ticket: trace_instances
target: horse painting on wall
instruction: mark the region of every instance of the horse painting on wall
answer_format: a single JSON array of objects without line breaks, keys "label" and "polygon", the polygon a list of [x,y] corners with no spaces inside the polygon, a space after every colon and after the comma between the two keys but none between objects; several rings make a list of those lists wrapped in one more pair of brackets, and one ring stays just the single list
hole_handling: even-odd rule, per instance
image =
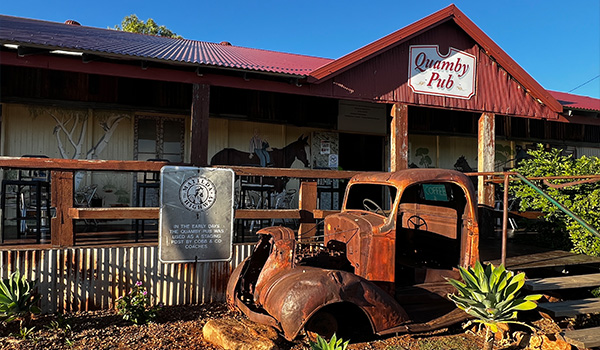
[{"label": "horse painting on wall", "polygon": [[[308,136],[305,137],[301,136],[297,140],[280,149],[274,148],[269,152],[271,161],[273,167],[280,168],[290,168],[293,162],[297,159],[301,161],[305,167],[309,167],[309,162],[306,150],[308,146]],[[253,166],[260,167],[259,157],[255,154],[252,158],[250,153],[231,148],[225,148],[214,155],[211,159],[210,164],[213,165],[226,165],[249,166]]]},{"label": "horse painting on wall", "polygon": [[[282,149],[274,148],[269,153],[271,161],[273,167],[280,168],[290,168],[296,159],[302,162],[305,167],[309,167],[310,164],[306,150],[308,147],[308,136],[301,135],[297,140],[289,144]],[[210,165],[252,166],[259,167],[261,166],[259,158],[255,153],[251,158],[250,153],[231,148],[225,148],[215,154],[211,159]],[[288,179],[276,178],[265,178],[262,183],[273,185],[275,192],[279,193],[284,190]]]}]

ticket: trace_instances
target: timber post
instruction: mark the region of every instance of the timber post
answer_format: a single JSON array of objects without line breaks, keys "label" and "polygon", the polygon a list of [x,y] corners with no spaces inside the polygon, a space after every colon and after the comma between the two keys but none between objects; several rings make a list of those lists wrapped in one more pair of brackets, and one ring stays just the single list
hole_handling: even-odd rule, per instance
[{"label": "timber post", "polygon": [[299,194],[300,227],[298,233],[298,240],[304,240],[315,235],[316,225],[313,213],[313,211],[317,209],[317,182],[302,181],[300,185]]},{"label": "timber post", "polygon": [[192,102],[191,109],[191,129],[190,152],[190,163],[194,166],[198,166],[199,167],[208,165],[208,140],[209,118],[210,86],[205,84],[193,84]]},{"label": "timber post", "polygon": [[[483,113],[480,117],[478,123],[478,172],[493,172],[495,163],[495,114],[491,113]],[[484,176],[478,176],[478,203],[481,204],[492,207],[494,206],[494,184],[485,182]]]},{"label": "timber post", "polygon": [[390,169],[392,172],[408,168],[408,105],[396,103],[392,106],[391,117],[392,115],[391,130],[391,136],[390,145],[391,149],[390,154]]},{"label": "timber post", "polygon": [[64,247],[73,246],[75,243],[74,223],[69,214],[69,209],[73,207],[73,198],[74,184],[73,180],[74,176],[72,171],[51,171],[51,202],[56,211],[56,215],[51,220],[51,244],[55,247]]}]

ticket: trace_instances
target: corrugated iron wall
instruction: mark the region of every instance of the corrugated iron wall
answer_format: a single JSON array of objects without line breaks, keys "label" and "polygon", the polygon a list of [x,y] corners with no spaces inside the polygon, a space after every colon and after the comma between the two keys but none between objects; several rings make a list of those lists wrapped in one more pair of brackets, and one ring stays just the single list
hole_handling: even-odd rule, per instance
[{"label": "corrugated iron wall", "polygon": [[168,305],[197,304],[225,300],[226,285],[231,271],[251,253],[254,244],[235,244],[232,262],[171,264],[159,262],[157,246],[134,247],[9,250],[0,250],[0,278],[5,278],[17,269],[30,280],[37,280],[37,290],[41,297],[41,309],[46,313],[102,309],[113,308],[115,299],[128,291],[130,286],[141,280],[156,303],[161,302]]}]

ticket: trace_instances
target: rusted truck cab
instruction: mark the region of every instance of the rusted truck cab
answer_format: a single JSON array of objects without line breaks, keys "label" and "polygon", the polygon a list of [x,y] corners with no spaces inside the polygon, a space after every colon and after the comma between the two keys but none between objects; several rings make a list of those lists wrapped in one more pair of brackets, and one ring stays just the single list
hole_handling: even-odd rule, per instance
[{"label": "rusted truck cab", "polygon": [[459,278],[456,267],[473,265],[478,258],[478,237],[477,210],[473,186],[468,177],[456,171],[437,169],[409,169],[390,173],[362,173],[353,177],[347,186],[341,212],[326,217],[324,221],[323,237],[297,239],[293,230],[282,226],[265,228],[258,231],[260,238],[251,256],[235,269],[228,283],[227,302],[255,321],[273,326],[280,330],[288,340],[295,338],[302,330],[327,336],[336,332],[347,339],[356,337],[360,328],[366,328],[378,335],[397,333],[426,331],[446,326],[466,319],[466,314],[456,308],[445,296],[453,290],[445,278]]}]

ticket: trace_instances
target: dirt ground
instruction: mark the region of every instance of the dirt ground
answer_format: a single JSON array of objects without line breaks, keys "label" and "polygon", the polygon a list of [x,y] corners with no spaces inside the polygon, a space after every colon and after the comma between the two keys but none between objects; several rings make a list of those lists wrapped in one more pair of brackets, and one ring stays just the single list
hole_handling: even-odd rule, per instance
[{"label": "dirt ground", "polygon": [[[34,327],[32,332],[23,340],[19,334],[18,325],[15,321],[6,327],[0,325],[0,349],[175,349],[198,349],[219,350],[202,339],[202,328],[209,319],[227,317],[240,318],[240,315],[228,310],[224,304],[215,303],[206,305],[166,307],[161,309],[155,323],[138,326],[125,321],[112,310],[76,313],[65,315],[61,321],[55,316],[41,316],[31,321],[29,328]],[[349,349],[395,350],[473,350],[481,348],[481,338],[470,331],[466,332],[458,325],[455,329],[447,329],[429,334],[396,336],[350,345]],[[280,350],[291,350],[310,349],[308,343],[303,337],[293,342],[282,341],[279,345]],[[499,342],[503,349],[516,349],[510,346],[511,341]],[[544,325],[542,321],[536,321],[538,327],[553,327],[556,325]]]}]

